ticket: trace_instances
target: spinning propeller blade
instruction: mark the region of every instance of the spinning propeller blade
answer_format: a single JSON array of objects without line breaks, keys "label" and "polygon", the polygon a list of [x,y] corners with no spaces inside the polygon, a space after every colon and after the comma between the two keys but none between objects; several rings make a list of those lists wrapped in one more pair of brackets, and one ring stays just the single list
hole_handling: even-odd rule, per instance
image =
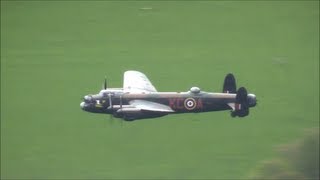
[{"label": "spinning propeller blade", "polygon": [[111,97],[113,96],[109,93],[108,96],[109,102],[109,106],[111,110],[113,110],[113,106]]},{"label": "spinning propeller blade", "polygon": [[105,91],[107,88],[107,80],[105,76],[104,82],[104,86],[103,87]]}]

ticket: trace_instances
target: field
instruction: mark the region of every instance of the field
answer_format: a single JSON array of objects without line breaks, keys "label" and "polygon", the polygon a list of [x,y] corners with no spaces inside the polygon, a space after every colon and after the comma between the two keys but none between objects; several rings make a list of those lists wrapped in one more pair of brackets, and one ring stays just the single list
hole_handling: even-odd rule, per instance
[{"label": "field", "polygon": [[[63,178],[77,178],[127,179],[131,178],[158,179],[170,178],[177,179],[228,179],[248,178],[250,173],[263,161],[274,157],[276,147],[285,143],[289,143],[302,136],[306,128],[319,127],[319,1],[243,1],[239,2],[227,1],[95,1],[91,2],[83,1],[1,1],[1,179],[37,178],[42,179]],[[258,97],[258,106],[252,109],[249,117],[231,119],[229,111],[198,114],[173,115],[155,119],[127,122],[122,122],[105,115],[88,113],[81,110],[79,105],[84,95],[99,92],[105,75],[111,87],[122,87],[122,73],[127,70],[140,70],[148,76],[159,91],[186,91],[193,86],[197,86],[206,91],[221,92],[224,75],[229,72],[235,73],[238,86],[244,86]]]}]

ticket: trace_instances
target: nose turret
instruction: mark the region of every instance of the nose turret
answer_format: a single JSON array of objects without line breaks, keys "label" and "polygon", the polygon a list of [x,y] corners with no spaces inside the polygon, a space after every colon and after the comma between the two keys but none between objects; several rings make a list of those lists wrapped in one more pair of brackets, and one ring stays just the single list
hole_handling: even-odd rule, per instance
[{"label": "nose turret", "polygon": [[88,111],[88,108],[89,110],[91,105],[94,101],[94,99],[92,95],[86,95],[85,97],[84,95],[83,102],[80,103],[80,108],[85,111]]},{"label": "nose turret", "polygon": [[104,110],[104,105],[102,103],[103,99],[103,96],[99,94],[90,94],[83,97],[83,102],[80,103],[80,108],[85,111],[97,113],[103,113],[105,109]]},{"label": "nose turret", "polygon": [[81,109],[84,109],[85,105],[85,102],[81,102],[80,105]]},{"label": "nose turret", "polygon": [[93,99],[91,95],[87,95],[85,96],[84,97],[84,101],[88,103],[92,101]]}]

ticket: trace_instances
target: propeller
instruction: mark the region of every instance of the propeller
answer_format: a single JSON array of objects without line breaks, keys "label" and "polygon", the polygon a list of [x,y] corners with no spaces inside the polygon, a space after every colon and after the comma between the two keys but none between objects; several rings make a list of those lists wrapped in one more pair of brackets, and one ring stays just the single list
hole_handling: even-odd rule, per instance
[{"label": "propeller", "polygon": [[[121,94],[119,98],[121,99],[119,99],[120,101],[120,109],[122,109],[122,96]],[[121,120],[121,126],[123,126],[123,119],[121,118],[120,122]]]},{"label": "propeller", "polygon": [[[110,117],[111,120],[110,123],[113,124],[113,113],[112,115],[114,108],[113,110],[113,105],[112,98],[113,94],[109,92],[107,93],[109,101],[109,105],[108,109],[109,109],[111,110]],[[107,79],[105,75],[105,77],[103,87],[104,90],[108,89],[107,88]],[[120,109],[122,109],[122,96],[120,96]],[[121,120],[121,124],[122,126],[122,122]]]},{"label": "propeller", "polygon": [[[109,105],[111,112],[113,112],[113,106],[111,97],[112,97],[111,93],[108,93]],[[111,119],[114,117],[112,116],[114,115],[110,114],[111,115]]]},{"label": "propeller", "polygon": [[109,96],[108,100],[109,98],[109,106],[112,111],[113,109],[112,101],[111,97],[111,93],[108,93],[108,98]]},{"label": "propeller", "polygon": [[107,80],[105,76],[103,88],[105,91],[107,88]]},{"label": "propeller", "polygon": [[120,95],[120,109],[122,109],[122,95]]}]

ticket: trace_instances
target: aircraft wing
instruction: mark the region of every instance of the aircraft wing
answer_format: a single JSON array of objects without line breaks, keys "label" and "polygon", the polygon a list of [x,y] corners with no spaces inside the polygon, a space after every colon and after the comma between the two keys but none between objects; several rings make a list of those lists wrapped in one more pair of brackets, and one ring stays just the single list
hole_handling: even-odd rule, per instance
[{"label": "aircraft wing", "polygon": [[131,92],[138,93],[153,92],[157,92],[157,91],[150,81],[146,76],[146,75],[140,72],[136,71],[126,71],[124,74],[123,87],[123,91],[126,92],[133,93]]},{"label": "aircraft wing", "polygon": [[159,112],[167,113],[174,112],[176,112],[173,110],[168,106],[161,104],[144,100],[133,100],[128,103],[138,109],[146,111]]}]

